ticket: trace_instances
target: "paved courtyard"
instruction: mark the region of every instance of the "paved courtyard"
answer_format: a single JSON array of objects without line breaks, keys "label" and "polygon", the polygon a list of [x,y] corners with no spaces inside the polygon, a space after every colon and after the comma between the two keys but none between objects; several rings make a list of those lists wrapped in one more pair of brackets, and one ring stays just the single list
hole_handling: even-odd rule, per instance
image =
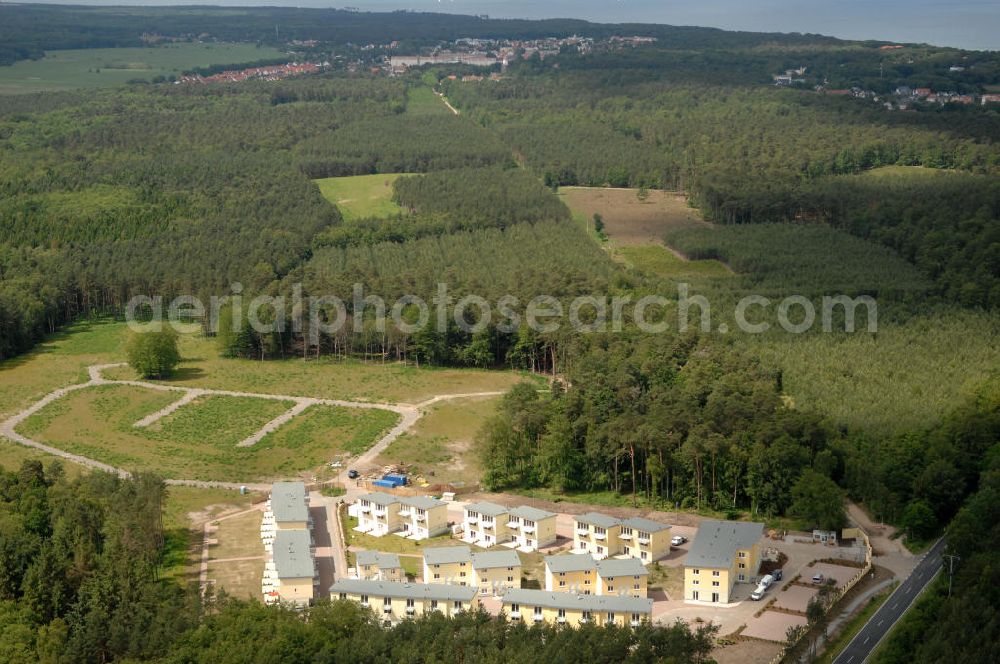
[{"label": "paved courtyard", "polygon": [[823,574],[826,579],[835,579],[838,588],[844,587],[848,581],[861,571],[857,568],[818,562],[813,566],[803,569],[803,576],[802,581],[806,582],[810,582],[813,575],[818,573]]},{"label": "paved courtyard", "polygon": [[748,620],[742,635],[777,642],[783,642],[787,640],[787,632],[790,627],[806,625],[807,621],[805,617],[772,611],[766,611],[759,617],[753,617]]}]

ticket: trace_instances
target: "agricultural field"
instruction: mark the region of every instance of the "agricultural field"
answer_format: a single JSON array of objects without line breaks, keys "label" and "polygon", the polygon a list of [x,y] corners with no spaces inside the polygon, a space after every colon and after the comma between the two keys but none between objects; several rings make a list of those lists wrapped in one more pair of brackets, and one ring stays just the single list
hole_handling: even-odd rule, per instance
[{"label": "agricultural field", "polygon": [[405,213],[405,209],[393,202],[393,181],[406,174],[377,174],[327,178],[315,180],[324,198],[339,209],[345,221],[352,221],[363,218],[386,218]]},{"label": "agricultural field", "polygon": [[473,484],[478,482],[481,474],[478,457],[473,448],[476,435],[485,420],[495,414],[499,398],[486,397],[442,402],[429,407],[423,416],[411,430],[392,443],[376,460],[380,465],[404,464],[415,477],[423,479],[430,484],[443,483],[458,483]]},{"label": "agricultural field", "polygon": [[617,246],[661,244],[667,232],[683,229],[709,227],[696,210],[689,207],[685,198],[677,193],[652,189],[642,193],[637,189],[574,187],[560,187],[559,195],[578,219],[586,220],[592,229],[594,213],[600,214],[603,219],[605,235]]},{"label": "agricultural field", "polygon": [[303,413],[301,423],[292,420],[287,431],[282,428],[251,447],[237,447],[238,443],[287,410],[293,403],[244,397],[216,396],[202,397],[144,428],[136,428],[133,423],[175,401],[179,395],[123,385],[108,385],[79,390],[47,406],[22,424],[19,432],[57,448],[77,453],[120,467],[157,472],[168,478],[232,481],[264,481],[280,477],[291,477],[324,465],[345,440],[356,447],[367,447],[396,422],[396,413],[376,410],[317,407],[317,414]]},{"label": "agricultural field", "polygon": [[145,48],[80,49],[48,51],[43,59],[20,61],[11,66],[0,67],[0,94],[8,94],[115,86],[124,84],[133,79],[143,79],[148,81],[157,76],[179,76],[183,71],[213,65],[240,64],[283,57],[282,51],[269,47],[259,47],[253,44],[225,43],[200,44],[192,43],[178,43]]},{"label": "agricultural field", "polygon": [[[219,358],[214,340],[197,335],[183,335],[180,344],[182,362],[172,379],[164,382],[181,386],[334,399],[417,404],[440,394],[503,391],[524,380],[543,381],[525,372],[423,367],[393,363],[364,362],[359,360],[340,361],[329,357],[303,362],[301,358],[263,361]],[[134,380],[136,376],[128,367],[106,370],[105,378]]]}]

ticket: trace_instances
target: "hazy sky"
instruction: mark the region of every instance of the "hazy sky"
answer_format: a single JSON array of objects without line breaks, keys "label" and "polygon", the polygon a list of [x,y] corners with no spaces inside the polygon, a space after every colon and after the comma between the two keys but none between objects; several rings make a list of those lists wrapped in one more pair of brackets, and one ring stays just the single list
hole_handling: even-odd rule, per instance
[{"label": "hazy sky", "polygon": [[602,22],[638,22],[704,26],[755,31],[813,32],[848,38],[922,42],[969,48],[1000,50],[1000,0],[291,0],[35,0],[63,4],[128,4],[137,5],[206,4],[240,6],[254,5],[318,7],[357,7],[364,10],[408,9],[522,18],[572,17]]}]

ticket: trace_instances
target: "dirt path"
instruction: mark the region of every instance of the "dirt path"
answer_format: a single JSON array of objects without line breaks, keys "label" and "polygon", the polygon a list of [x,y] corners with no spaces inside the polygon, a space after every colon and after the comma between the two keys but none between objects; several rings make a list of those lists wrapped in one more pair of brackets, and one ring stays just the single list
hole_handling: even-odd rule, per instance
[{"label": "dirt path", "polygon": [[449,100],[445,97],[443,93],[440,93],[435,91],[435,93],[443,102],[450,111],[456,116],[460,115],[460,111],[450,104]]}]

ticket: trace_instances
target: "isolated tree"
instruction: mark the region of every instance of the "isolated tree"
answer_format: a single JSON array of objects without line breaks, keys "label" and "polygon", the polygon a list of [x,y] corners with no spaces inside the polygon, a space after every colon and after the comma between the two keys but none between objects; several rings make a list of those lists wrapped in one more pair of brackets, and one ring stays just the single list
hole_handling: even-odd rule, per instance
[{"label": "isolated tree", "polygon": [[901,524],[906,533],[912,538],[922,540],[929,538],[934,534],[938,524],[934,511],[924,500],[914,500],[906,506],[902,516]]},{"label": "isolated tree", "polygon": [[841,489],[830,478],[808,468],[792,488],[793,503],[789,509],[789,514],[804,521],[808,524],[824,530],[838,530],[846,524],[846,517]]},{"label": "isolated tree", "polygon": [[131,332],[126,345],[126,353],[129,365],[141,376],[148,379],[160,379],[169,376],[180,361],[180,356],[177,344],[177,333],[169,326],[156,331],[140,332]]}]

